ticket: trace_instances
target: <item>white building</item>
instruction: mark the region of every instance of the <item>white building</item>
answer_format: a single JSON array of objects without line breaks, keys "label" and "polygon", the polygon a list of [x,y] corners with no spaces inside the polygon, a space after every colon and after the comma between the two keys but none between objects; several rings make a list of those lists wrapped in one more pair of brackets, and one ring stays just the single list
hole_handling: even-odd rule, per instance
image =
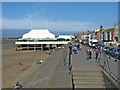
[{"label": "white building", "polygon": [[35,39],[41,39],[50,38],[54,39],[55,37],[55,35],[49,32],[48,29],[30,29],[32,30],[22,36],[22,39],[28,39],[26,38]]}]

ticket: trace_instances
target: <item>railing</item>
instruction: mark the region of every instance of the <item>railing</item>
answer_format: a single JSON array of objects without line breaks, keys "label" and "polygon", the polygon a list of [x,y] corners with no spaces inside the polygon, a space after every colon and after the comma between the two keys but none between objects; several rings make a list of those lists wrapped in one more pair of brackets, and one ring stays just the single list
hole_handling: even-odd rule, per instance
[{"label": "railing", "polygon": [[100,63],[102,62],[98,60],[99,65],[103,68],[104,72],[103,70],[104,78],[107,78],[104,80],[108,80],[109,81],[106,81],[110,83],[106,84],[106,87],[109,87],[107,88],[112,87],[118,88],[118,87],[120,84],[119,79],[120,81],[120,78],[114,73],[113,72],[111,69],[111,67],[109,63],[109,61],[107,57],[107,55],[104,51],[102,52],[104,55],[104,64]]},{"label": "railing", "polygon": [[[71,72],[71,67],[72,69],[71,60],[71,53],[69,47],[70,43],[69,42],[66,46],[66,48],[64,50],[64,65],[68,64],[66,65],[68,65],[69,75]],[[68,60],[68,61],[67,62],[67,60]]]}]

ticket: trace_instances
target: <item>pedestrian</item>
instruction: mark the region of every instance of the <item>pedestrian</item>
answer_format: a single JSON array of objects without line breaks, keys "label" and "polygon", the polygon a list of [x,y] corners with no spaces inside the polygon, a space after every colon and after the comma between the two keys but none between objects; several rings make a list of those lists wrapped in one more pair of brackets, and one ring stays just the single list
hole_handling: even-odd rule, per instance
[{"label": "pedestrian", "polygon": [[79,46],[81,50],[82,48],[81,42],[79,45],[81,46]]},{"label": "pedestrian", "polygon": [[118,59],[119,57],[119,53],[116,49],[115,51],[115,58]]},{"label": "pedestrian", "polygon": [[77,54],[77,46],[75,44],[74,49],[74,54]]},{"label": "pedestrian", "polygon": [[70,50],[70,54],[72,54],[72,44],[70,44],[69,48]]},{"label": "pedestrian", "polygon": [[98,47],[97,49],[96,47],[95,52],[96,54],[94,55],[96,55],[95,58],[97,61],[99,53]]},{"label": "pedestrian", "polygon": [[20,88],[22,88],[22,86],[18,81],[17,83]]},{"label": "pedestrian", "polygon": [[90,55],[89,59],[91,59],[92,53],[92,48],[90,48],[89,51]]},{"label": "pedestrian", "polygon": [[90,54],[90,50],[88,49],[90,48],[86,49],[86,54],[87,58],[85,59],[89,60]]},{"label": "pedestrian", "polygon": [[77,48],[79,49],[80,48],[80,44],[78,42],[77,44]]},{"label": "pedestrian", "polygon": [[20,90],[18,89],[22,88],[22,86],[18,81],[13,89],[14,90]]}]

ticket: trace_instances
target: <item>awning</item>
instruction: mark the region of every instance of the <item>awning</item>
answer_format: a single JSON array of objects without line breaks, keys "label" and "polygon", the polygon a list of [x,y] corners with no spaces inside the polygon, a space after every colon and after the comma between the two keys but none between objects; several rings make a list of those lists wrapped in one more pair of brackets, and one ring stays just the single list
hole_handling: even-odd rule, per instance
[{"label": "awning", "polygon": [[66,38],[56,38],[62,40]]}]

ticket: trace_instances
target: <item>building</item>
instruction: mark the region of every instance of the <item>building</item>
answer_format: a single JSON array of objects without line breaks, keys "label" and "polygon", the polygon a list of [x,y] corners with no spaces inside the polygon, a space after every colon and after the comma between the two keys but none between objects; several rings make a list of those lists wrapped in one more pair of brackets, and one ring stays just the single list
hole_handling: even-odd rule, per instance
[{"label": "building", "polygon": [[104,37],[104,41],[109,42],[113,42],[114,40],[114,28],[109,28],[111,29],[106,29],[105,32]]},{"label": "building", "polygon": [[98,41],[104,41],[104,31],[103,26],[100,26],[99,36],[98,37]]},{"label": "building", "polygon": [[77,34],[77,39],[82,39],[82,35],[85,35],[83,34]]},{"label": "building", "polygon": [[120,44],[120,20],[118,23],[118,30],[119,28],[118,33],[118,41]]},{"label": "building", "polygon": [[88,39],[89,41],[92,40],[99,40],[99,38],[97,38],[101,35],[99,34],[100,30],[98,29],[93,30],[89,31],[88,35]]},{"label": "building", "polygon": [[89,40],[94,39],[100,41],[104,41],[104,30],[102,26],[101,25],[99,30],[97,27],[97,29],[90,31],[89,30],[88,37],[89,35]]},{"label": "building", "polygon": [[[22,36],[22,38],[18,39],[15,43],[17,52],[18,51],[25,50],[29,51],[30,50],[43,50],[41,51],[45,50],[49,50],[55,48],[62,48],[71,41],[58,41],[56,37],[55,39],[55,35],[49,32],[48,29],[33,29],[31,30],[27,33]],[[64,36],[65,39],[71,38],[70,34],[69,36]]]},{"label": "building", "polygon": [[117,21],[114,25],[114,41],[116,42],[120,42],[120,30],[118,28],[118,23]]},{"label": "building", "polygon": [[87,34],[83,34],[81,37],[82,40],[87,39]]}]

